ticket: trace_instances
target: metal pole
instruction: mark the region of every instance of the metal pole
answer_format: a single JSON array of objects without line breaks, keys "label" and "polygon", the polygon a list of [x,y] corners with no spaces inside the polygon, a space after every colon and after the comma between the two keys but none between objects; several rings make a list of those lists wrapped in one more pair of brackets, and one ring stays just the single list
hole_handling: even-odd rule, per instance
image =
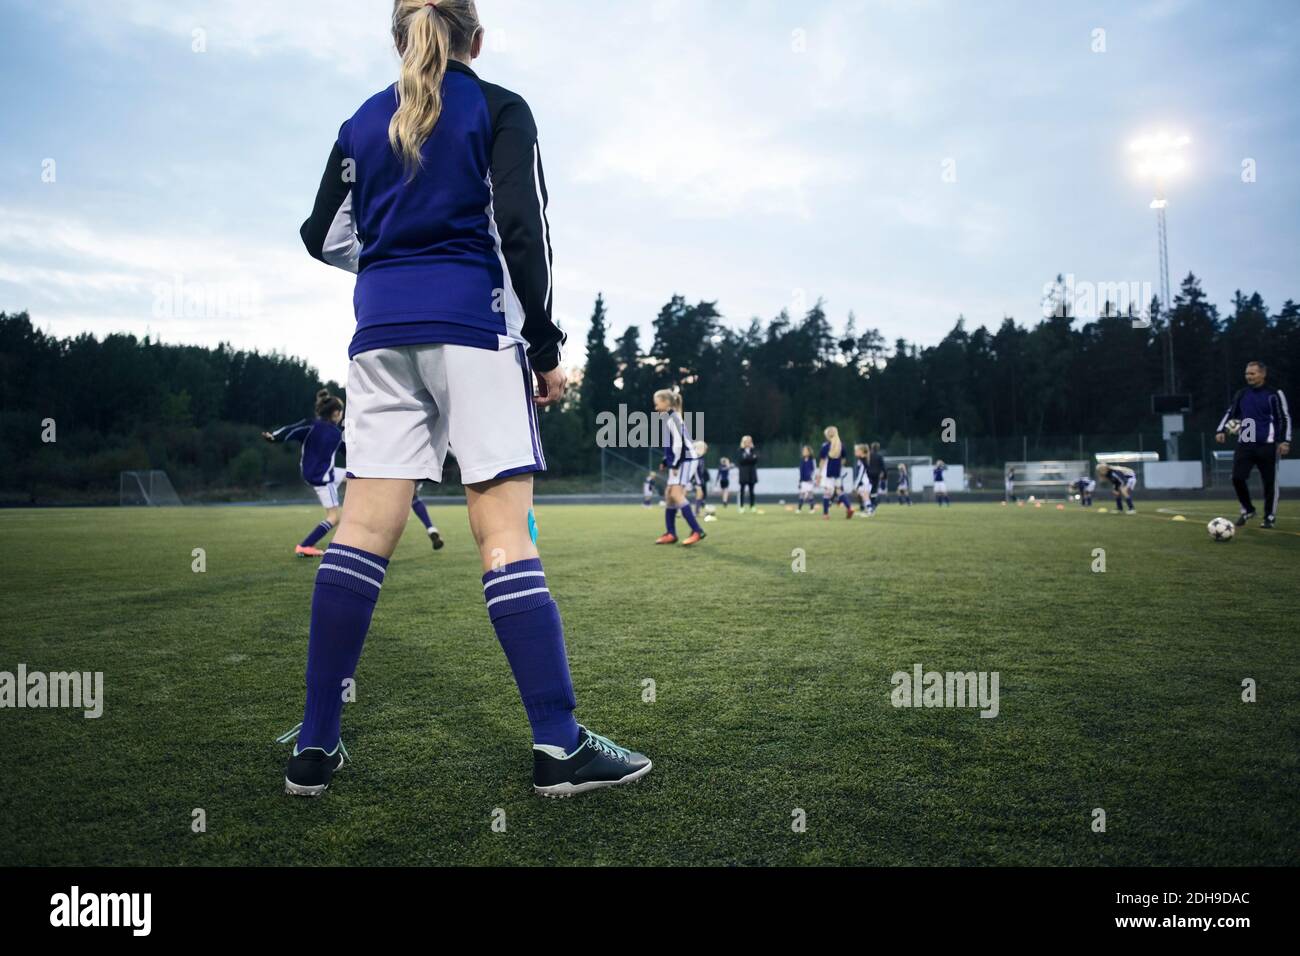
[{"label": "metal pole", "polygon": [[1158,249],[1161,289],[1161,297],[1165,320],[1165,352],[1164,357],[1166,394],[1173,394],[1176,390],[1176,381],[1171,319],[1172,307],[1169,272],[1167,233],[1167,201],[1163,181],[1158,181],[1156,197],[1151,204],[1157,213]]}]

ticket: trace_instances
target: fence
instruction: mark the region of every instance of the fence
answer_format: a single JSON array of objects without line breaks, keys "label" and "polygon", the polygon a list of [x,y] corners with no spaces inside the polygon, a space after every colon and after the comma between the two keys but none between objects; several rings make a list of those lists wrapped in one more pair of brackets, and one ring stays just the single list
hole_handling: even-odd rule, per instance
[{"label": "fence", "polygon": [[[1092,461],[1098,452],[1121,450],[1158,453],[1162,461],[1166,459],[1167,443],[1158,430],[1146,432],[1103,434],[1041,435],[959,437],[952,443],[929,437],[893,436],[879,439],[886,460],[927,457],[963,467],[969,490],[1003,491],[1006,463],[1045,461]],[[647,471],[656,471],[661,452],[655,449],[615,450],[602,449],[602,494],[639,493]],[[1214,452],[1223,450],[1209,433],[1186,433],[1178,437],[1179,460],[1201,463],[1207,489],[1231,487],[1221,463],[1217,468]],[[801,444],[808,444],[816,452],[821,440],[801,442],[787,439],[757,444],[763,468],[789,468],[798,466]],[[738,448],[713,436],[706,462],[712,471],[721,457],[738,458]],[[846,447],[851,449],[854,442],[869,440],[861,436],[845,436]]]}]

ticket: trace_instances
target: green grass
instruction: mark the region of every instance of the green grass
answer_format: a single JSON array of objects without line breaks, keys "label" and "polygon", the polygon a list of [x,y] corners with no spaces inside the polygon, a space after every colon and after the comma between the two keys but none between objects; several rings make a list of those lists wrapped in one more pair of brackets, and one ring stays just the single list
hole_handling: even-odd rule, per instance
[{"label": "green grass", "polygon": [[[346,710],[343,733],[354,758],[321,801],[292,800],[280,794],[285,748],[272,741],[299,720],[313,562],[294,560],[290,548],[320,516],[313,507],[0,512],[0,669],[104,671],[106,708],[98,721],[64,710],[0,710],[0,864],[1021,864],[1296,864],[1300,659],[1294,606],[1300,561],[1300,520],[1283,520],[1281,533],[1250,529],[1225,546],[1211,543],[1202,525],[1229,504],[1182,503],[1191,518],[1176,523],[1145,500],[1138,516],[985,505],[887,507],[874,520],[820,520],[767,505],[763,515],[725,515],[693,551],[650,546],[663,521],[657,508],[551,506],[538,509],[549,582],[564,615],[581,717],[598,731],[651,754],[656,769],[639,784],[555,802],[532,796],[526,719],[482,604],[478,565],[462,508],[433,509],[449,545],[435,556],[414,520],[395,555],[358,674],[358,701]],[[974,710],[893,708],[890,675],[918,663],[927,669],[1000,672],[1000,716],[982,720]],[[1241,702],[1241,681],[1258,681],[1258,703]],[[192,548],[206,549],[207,572],[191,572]],[[1105,548],[1107,573],[1092,573],[1093,548]],[[1106,833],[1090,829],[1094,807],[1106,809]],[[794,808],[807,811],[807,832],[791,831]],[[193,809],[206,811],[207,832],[191,832]],[[805,549],[807,572],[792,572],[793,549]],[[644,679],[655,681],[656,702],[642,702]],[[505,811],[506,832],[491,829],[495,809]]]}]

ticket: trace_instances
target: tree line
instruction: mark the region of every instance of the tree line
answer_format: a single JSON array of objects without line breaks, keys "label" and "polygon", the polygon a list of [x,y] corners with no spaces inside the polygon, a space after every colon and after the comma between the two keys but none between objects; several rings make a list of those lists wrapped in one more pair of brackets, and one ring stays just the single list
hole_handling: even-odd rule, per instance
[{"label": "tree line", "polygon": [[[1211,431],[1251,359],[1268,363],[1271,384],[1286,385],[1300,368],[1300,306],[1288,299],[1274,314],[1259,295],[1237,292],[1226,315],[1208,301],[1195,275],[1187,275],[1167,312],[1155,300],[1142,314],[1101,303],[1097,317],[1077,317],[1059,278],[1043,316],[1027,326],[1007,316],[996,329],[970,327],[961,316],[937,344],[923,346],[900,337],[891,342],[849,313],[837,329],[821,300],[797,317],[787,310],[739,328],[726,323],[716,303],[673,296],[643,330],[633,323],[613,340],[604,296],[597,296],[587,334],[585,361],[565,402],[540,414],[550,490],[578,490],[600,469],[596,416],[619,409],[649,411],[655,389],[680,388],[687,410],[703,416],[712,462],[731,453],[743,433],[791,458],[800,443],[813,443],[826,424],[836,424],[849,440],[914,441],[919,455],[937,451],[944,420],[952,419],[964,435],[985,439],[1057,435],[1159,433],[1151,398],[1168,390],[1170,352],[1174,391],[1191,396],[1188,431]],[[120,470],[165,468],[183,496],[237,497],[296,487],[297,452],[258,441],[259,429],[306,416],[318,387],[346,394],[300,358],[252,351],[167,344],[130,335],[52,337],[34,327],[27,313],[0,314],[0,461],[0,501],[115,500]],[[44,441],[41,422],[54,421],[58,440]],[[446,490],[456,490],[454,466]]]}]

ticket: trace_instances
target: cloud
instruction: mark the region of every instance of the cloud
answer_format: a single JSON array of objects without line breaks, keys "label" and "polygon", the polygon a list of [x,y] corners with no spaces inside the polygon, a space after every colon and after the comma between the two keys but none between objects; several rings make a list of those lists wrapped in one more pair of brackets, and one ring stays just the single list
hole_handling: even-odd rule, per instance
[{"label": "cloud", "polygon": [[10,312],[29,308],[38,322],[62,336],[88,330],[100,335],[118,331],[156,334],[168,340],[213,345],[225,341],[244,348],[286,352],[312,358],[326,375],[338,378],[346,374],[346,346],[352,332],[351,276],[322,266],[300,251],[282,245],[208,241],[192,234],[166,234],[124,230],[118,225],[0,206],[0,307]]}]

